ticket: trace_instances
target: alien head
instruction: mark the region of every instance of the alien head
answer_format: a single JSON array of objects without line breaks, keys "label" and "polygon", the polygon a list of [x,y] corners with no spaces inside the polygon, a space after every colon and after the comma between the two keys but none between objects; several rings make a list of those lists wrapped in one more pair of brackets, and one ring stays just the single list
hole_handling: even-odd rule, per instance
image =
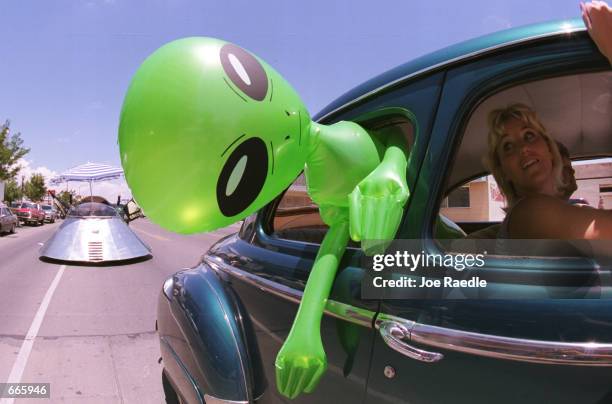
[{"label": "alien head", "polygon": [[289,185],[304,167],[310,118],[298,95],[278,73],[264,62],[236,45],[212,38],[186,38],[166,44],[146,59],[133,78],[123,103],[119,131],[119,146],[126,179],[135,198],[149,217],[158,224],[176,232],[189,233],[212,230],[239,221],[271,201]]}]

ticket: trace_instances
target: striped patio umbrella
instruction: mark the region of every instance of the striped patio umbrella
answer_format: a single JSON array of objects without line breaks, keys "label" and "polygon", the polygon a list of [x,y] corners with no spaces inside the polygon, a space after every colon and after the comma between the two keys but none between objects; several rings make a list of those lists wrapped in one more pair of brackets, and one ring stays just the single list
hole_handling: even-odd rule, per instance
[{"label": "striped patio umbrella", "polygon": [[92,195],[92,183],[99,181],[110,180],[120,178],[123,174],[123,170],[120,168],[104,164],[88,162],[84,164],[74,167],[64,172],[51,180],[51,184],[58,184],[64,182],[74,181],[83,182],[88,182],[90,185],[90,192]]}]

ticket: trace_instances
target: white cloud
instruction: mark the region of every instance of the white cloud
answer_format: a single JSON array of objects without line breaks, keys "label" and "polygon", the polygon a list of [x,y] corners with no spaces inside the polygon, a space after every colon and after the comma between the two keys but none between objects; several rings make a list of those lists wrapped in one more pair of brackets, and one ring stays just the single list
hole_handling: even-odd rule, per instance
[{"label": "white cloud", "polygon": [[57,172],[54,171],[45,166],[36,166],[32,161],[22,158],[16,164],[22,167],[18,174],[16,180],[20,183],[23,176],[25,181],[29,180],[32,174],[39,173],[37,174],[42,174],[45,179],[46,184],[49,185],[49,180],[57,175]]},{"label": "white cloud", "polygon": [[[117,197],[120,196],[122,200],[129,200],[131,197],[131,192],[124,178],[97,182],[92,183],[92,193],[97,196],[101,196],[108,200],[111,204],[117,202]],[[77,195],[86,196],[90,196],[90,186],[88,182],[79,182],[72,181],[49,187],[59,192],[66,190],[72,190],[76,191]]]},{"label": "white cloud", "polygon": [[[36,166],[32,161],[22,158],[16,163],[22,167],[17,177],[18,184],[21,182],[21,176],[26,181],[35,173],[42,174],[45,179],[46,186],[50,189],[59,192],[66,190],[74,190],[78,195],[85,196],[90,195],[89,182],[77,182],[73,181],[61,183],[57,185],[51,185],[49,181],[60,173],[43,166]],[[123,199],[131,199],[131,192],[124,178],[119,179],[97,182],[92,183],[93,194],[104,197],[111,203],[115,203],[119,195]]]}]

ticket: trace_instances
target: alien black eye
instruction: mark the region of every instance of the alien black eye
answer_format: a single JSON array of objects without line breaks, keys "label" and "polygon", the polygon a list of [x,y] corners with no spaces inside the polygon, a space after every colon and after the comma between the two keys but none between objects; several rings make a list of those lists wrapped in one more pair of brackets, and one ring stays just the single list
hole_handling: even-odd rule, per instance
[{"label": "alien black eye", "polygon": [[266,97],[268,86],[268,79],[265,71],[257,59],[252,55],[243,49],[233,44],[226,44],[221,48],[220,55],[221,63],[226,74],[231,80],[241,91],[254,100],[261,101]]},{"label": "alien black eye", "polygon": [[267,176],[268,166],[268,154],[266,145],[262,139],[254,137],[248,139],[239,145],[229,156],[220,174],[216,189],[217,202],[223,215],[230,217],[237,215],[243,211],[256,199],[264,185]]}]

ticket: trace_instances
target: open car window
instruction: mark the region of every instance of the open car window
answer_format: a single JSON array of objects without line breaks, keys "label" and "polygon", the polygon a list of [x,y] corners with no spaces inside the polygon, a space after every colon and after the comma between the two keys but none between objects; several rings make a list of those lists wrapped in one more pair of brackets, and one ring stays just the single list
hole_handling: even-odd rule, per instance
[{"label": "open car window", "polygon": [[[498,240],[489,253],[495,255],[516,255],[501,248],[499,239],[504,237],[503,223],[508,207],[506,198],[485,164],[488,128],[487,117],[490,111],[517,103],[526,105],[536,112],[540,120],[552,138],[566,146],[573,161],[572,166],[575,173],[577,188],[566,202],[579,206],[604,209],[612,208],[612,159],[607,156],[612,156],[612,102],[612,71],[575,74],[530,82],[505,89],[482,101],[469,117],[460,144],[456,150],[452,169],[448,174],[445,191],[439,207],[439,214],[436,220],[434,234],[436,239]],[[567,252],[560,249],[557,255],[554,250],[549,250],[545,256],[560,257],[565,256]],[[529,248],[515,254],[530,256]],[[454,245],[470,246],[470,243],[455,243]]]},{"label": "open car window", "polygon": [[273,221],[273,235],[278,238],[313,243],[321,243],[326,231],[328,227],[322,220],[320,215],[318,206],[312,201],[307,192],[305,177],[303,172],[286,191],[277,206],[275,210]]},{"label": "open car window", "polygon": [[[282,239],[319,244],[325,235],[328,227],[322,220],[317,206],[308,195],[306,180],[303,172],[285,192],[276,206],[272,220],[271,227],[273,236]],[[407,111],[403,112],[394,109],[388,112],[374,113],[359,122],[365,129],[371,132],[375,131],[384,135],[385,130],[400,128],[406,139],[408,144],[411,148],[417,131],[414,117]],[[358,243],[349,241],[349,246],[358,247]]]}]

